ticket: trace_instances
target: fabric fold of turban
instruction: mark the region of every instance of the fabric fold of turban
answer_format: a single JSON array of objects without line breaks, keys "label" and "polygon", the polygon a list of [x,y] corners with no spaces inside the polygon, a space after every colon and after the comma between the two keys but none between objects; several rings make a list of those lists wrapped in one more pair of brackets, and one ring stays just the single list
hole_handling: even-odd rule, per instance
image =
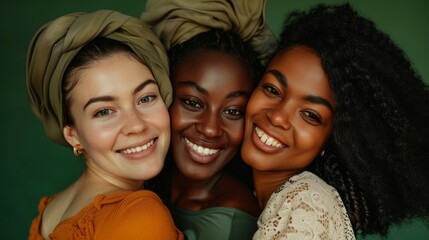
[{"label": "fabric fold of turban", "polygon": [[249,42],[257,53],[261,62],[265,63],[268,59],[275,51],[277,47],[277,39],[265,22],[265,6],[266,0],[188,0],[184,1],[178,0],[147,0],[145,11],[141,15],[142,20],[152,27],[154,31],[168,49],[186,41],[198,34],[213,29],[221,29],[225,31],[232,31],[238,33],[243,40]]},{"label": "fabric fold of turban", "polygon": [[45,132],[50,139],[58,143],[68,146],[63,136],[63,109],[62,82],[64,73],[71,61],[81,48],[97,37],[103,37],[119,41],[129,46],[143,63],[151,70],[159,87],[163,99],[168,107],[172,100],[172,90],[169,75],[168,59],[164,47],[152,30],[139,19],[111,10],[101,10],[91,13],[77,12],[68,14],[58,18],[46,24],[37,31],[30,44],[28,52],[26,69],[27,79],[27,92],[32,110],[44,125]]}]

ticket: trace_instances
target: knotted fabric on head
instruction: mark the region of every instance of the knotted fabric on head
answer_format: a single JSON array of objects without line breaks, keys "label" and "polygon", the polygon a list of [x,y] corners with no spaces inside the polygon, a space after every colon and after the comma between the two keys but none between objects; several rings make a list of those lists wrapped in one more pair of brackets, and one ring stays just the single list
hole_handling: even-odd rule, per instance
[{"label": "knotted fabric on head", "polygon": [[265,22],[265,6],[266,0],[188,0],[184,1],[180,0],[147,0],[145,11],[141,15],[142,20],[151,26],[168,50],[173,47],[188,40],[198,34],[214,29],[219,29],[236,32],[244,41],[248,41],[256,52],[262,63],[266,63],[268,57],[275,52],[277,45],[277,39]]},{"label": "knotted fabric on head", "polygon": [[169,75],[168,58],[164,47],[152,30],[139,19],[109,10],[101,10],[91,13],[75,12],[58,18],[44,25],[34,36],[29,47],[27,62],[27,91],[32,110],[44,125],[45,132],[50,139],[58,143],[68,146],[63,134],[63,99],[62,86],[63,76],[69,64],[82,47],[97,37],[103,37],[119,41],[129,46],[143,63],[150,69],[159,87],[161,96],[168,107],[172,100],[172,90]]}]

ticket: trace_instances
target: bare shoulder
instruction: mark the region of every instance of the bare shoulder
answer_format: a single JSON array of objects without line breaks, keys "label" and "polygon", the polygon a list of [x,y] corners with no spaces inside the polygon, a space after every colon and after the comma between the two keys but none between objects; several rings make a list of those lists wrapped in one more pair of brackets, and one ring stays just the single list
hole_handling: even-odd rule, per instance
[{"label": "bare shoulder", "polygon": [[76,212],[69,213],[70,205],[74,196],[73,192],[71,187],[68,188],[61,192],[57,193],[53,196],[48,199],[46,207],[43,209],[42,216],[43,221],[42,222],[41,229],[42,235],[46,236],[53,231],[58,224],[63,220],[69,217]]}]

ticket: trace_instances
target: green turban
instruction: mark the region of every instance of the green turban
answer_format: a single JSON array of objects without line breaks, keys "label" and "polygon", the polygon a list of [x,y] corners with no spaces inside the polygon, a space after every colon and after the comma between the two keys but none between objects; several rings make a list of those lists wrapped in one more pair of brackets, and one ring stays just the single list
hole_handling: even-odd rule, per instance
[{"label": "green turban", "polygon": [[101,10],[90,13],[79,12],[67,14],[44,25],[34,36],[29,47],[26,70],[27,90],[31,109],[44,125],[45,132],[50,139],[58,143],[68,146],[63,134],[63,101],[62,84],[63,76],[69,64],[82,47],[97,37],[103,37],[119,41],[129,46],[143,63],[150,69],[159,87],[161,96],[168,107],[172,100],[172,90],[169,78],[168,58],[162,44],[152,30],[138,19],[121,13],[109,10]]},{"label": "green turban", "polygon": [[277,47],[277,39],[265,22],[265,6],[266,0],[183,0],[147,0],[145,11],[141,15],[142,20],[152,27],[154,31],[168,49],[186,41],[198,34],[214,29],[218,29],[236,32],[244,41],[248,41],[256,52],[262,63],[266,63],[268,59],[275,51]]}]

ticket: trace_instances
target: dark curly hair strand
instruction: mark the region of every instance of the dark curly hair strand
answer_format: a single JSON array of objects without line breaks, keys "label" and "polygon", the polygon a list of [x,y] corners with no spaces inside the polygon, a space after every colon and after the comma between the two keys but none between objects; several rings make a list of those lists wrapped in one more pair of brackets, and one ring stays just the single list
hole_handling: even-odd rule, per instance
[{"label": "dark curly hair strand", "polygon": [[286,19],[281,36],[278,54],[296,46],[307,46],[314,50],[321,59],[324,70],[328,76],[335,99],[336,107],[334,116],[332,137],[326,147],[325,157],[316,159],[311,166],[311,170],[317,174],[329,184],[337,189],[344,203],[355,231],[365,234],[378,233],[386,235],[389,227],[406,219],[416,218],[429,219],[429,193],[428,189],[429,151],[429,92],[428,87],[414,69],[403,51],[393,42],[389,36],[377,29],[373,22],[361,16],[348,4],[329,6],[321,4],[313,8],[308,12],[294,12]]}]

